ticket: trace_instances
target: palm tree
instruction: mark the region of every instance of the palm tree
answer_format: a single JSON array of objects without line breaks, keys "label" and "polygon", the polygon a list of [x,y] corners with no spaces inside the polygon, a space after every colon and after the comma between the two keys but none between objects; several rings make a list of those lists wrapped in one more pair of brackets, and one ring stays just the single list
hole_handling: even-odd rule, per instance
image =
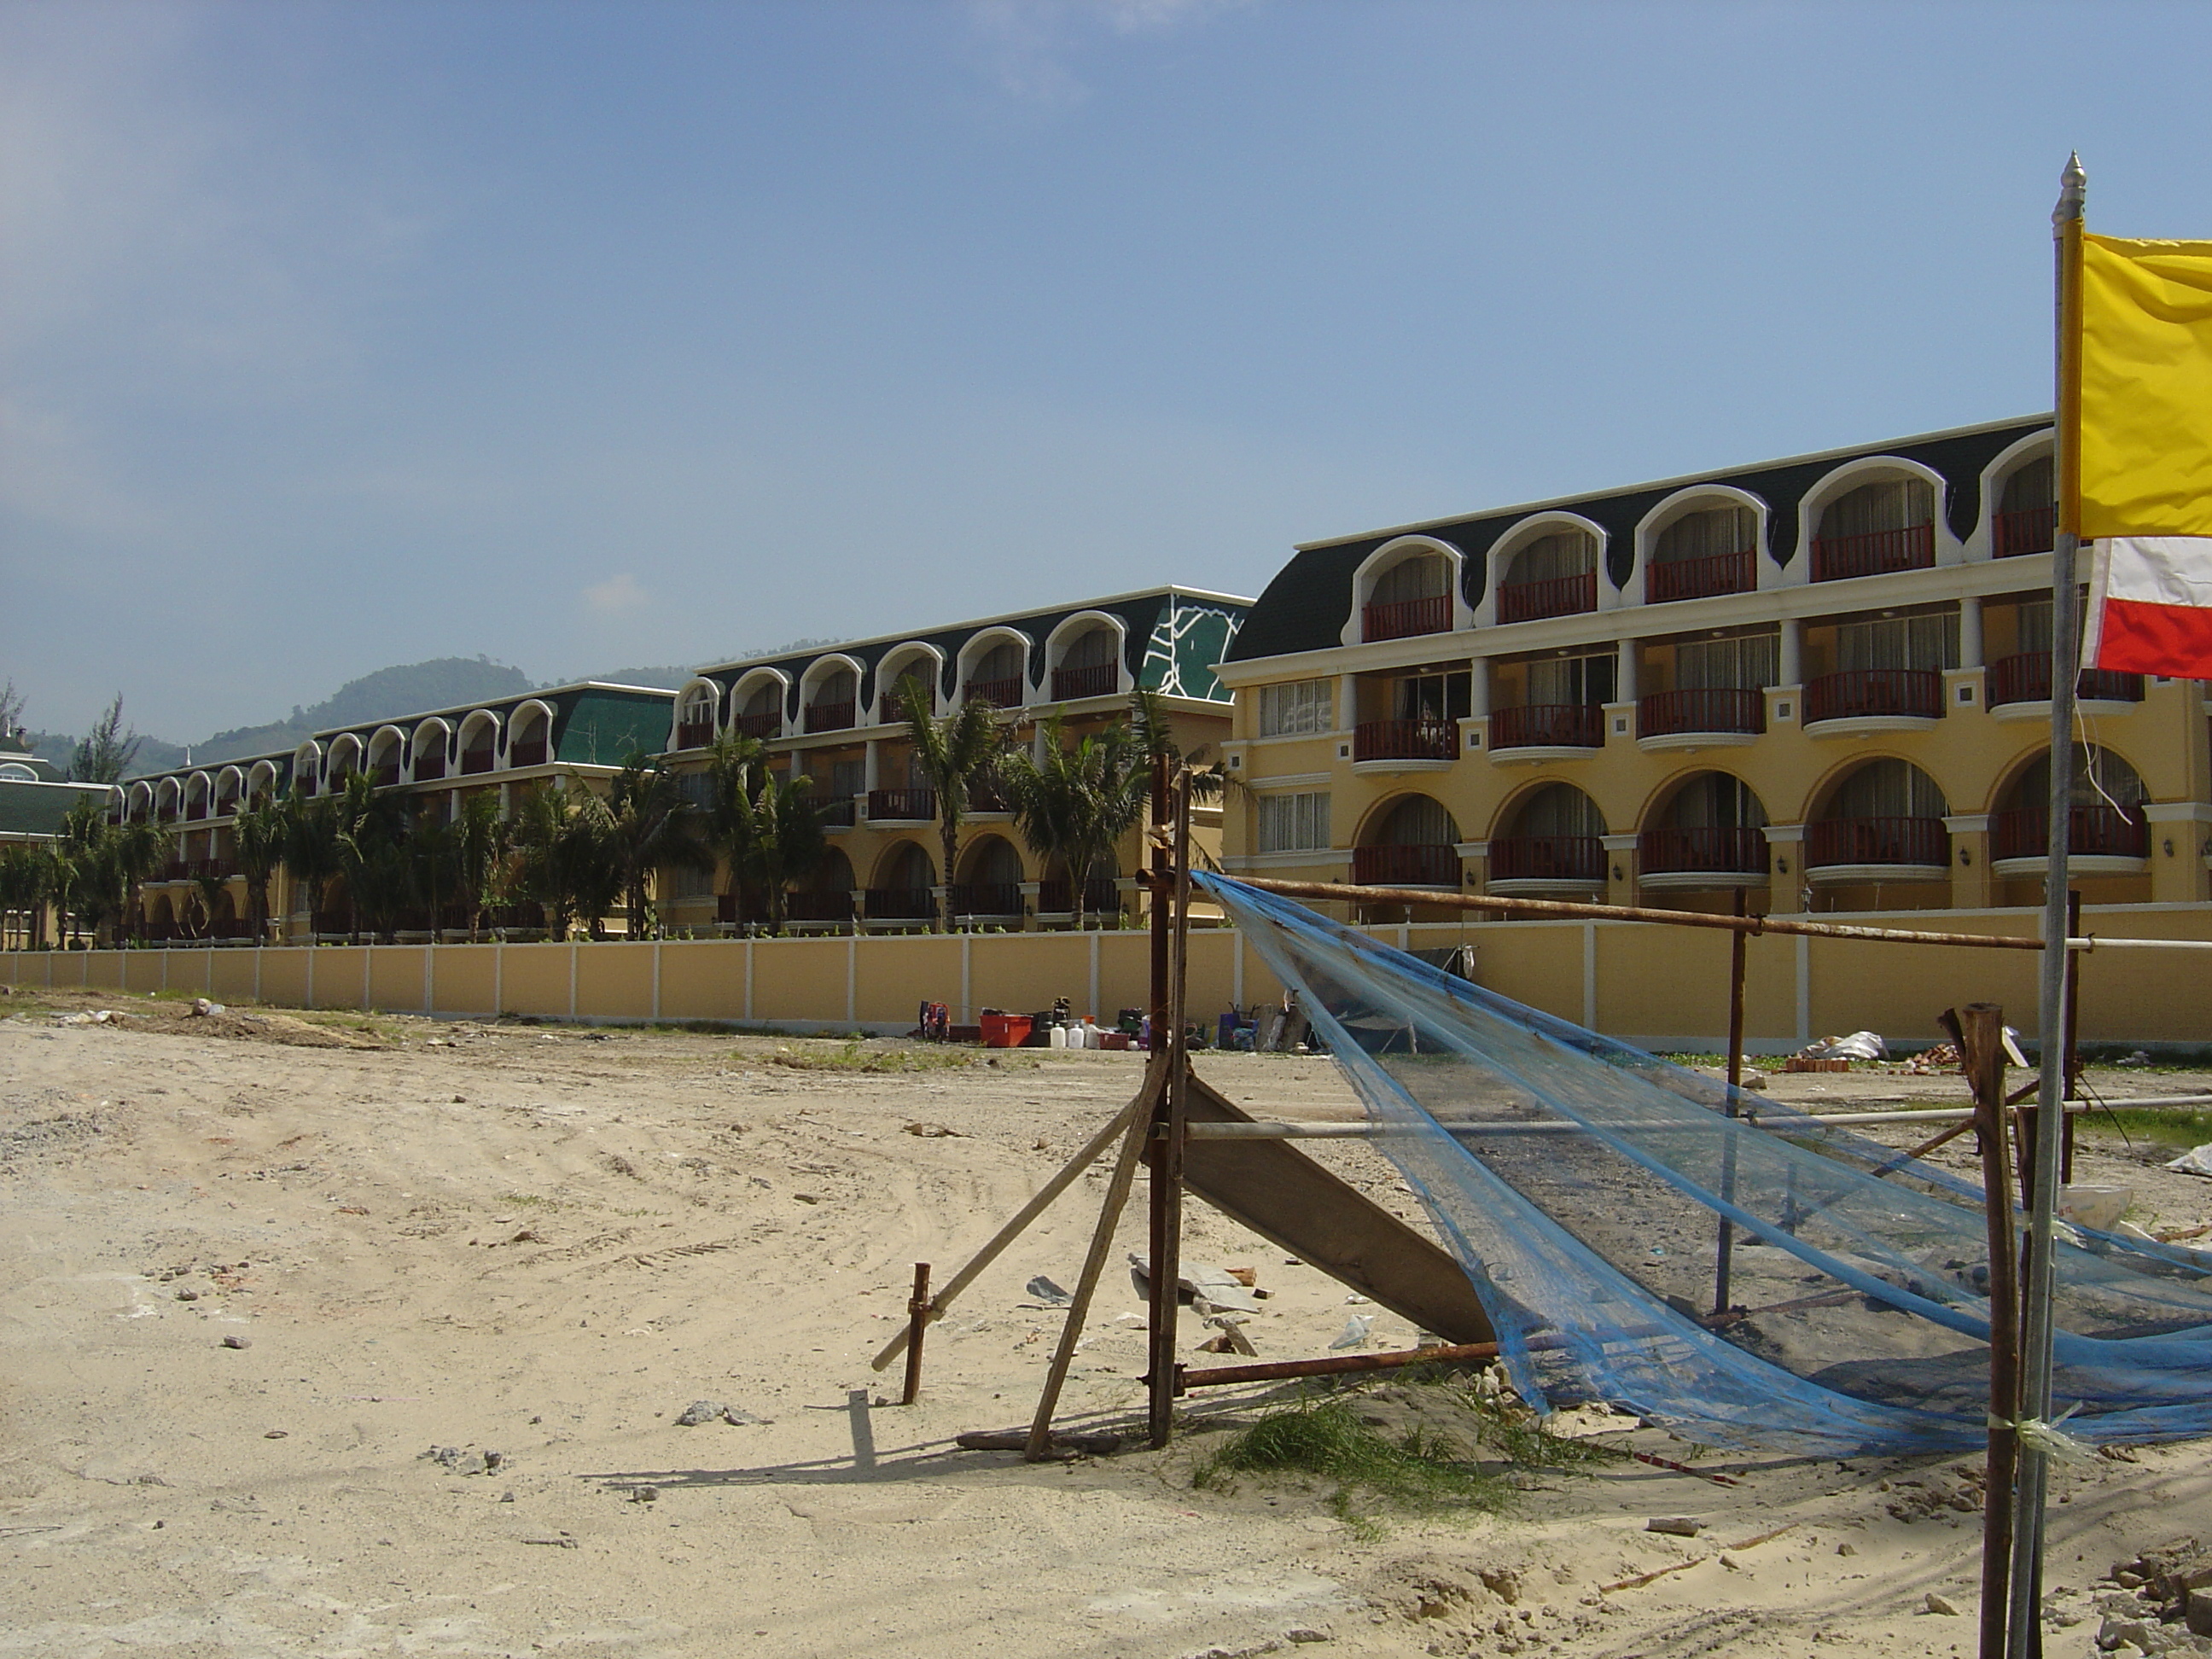
[{"label": "palm tree", "polygon": [[628,938],[639,939],[647,935],[648,888],[655,871],[668,866],[712,868],[713,857],[690,831],[698,812],[686,799],[676,777],[662,769],[659,757],[634,757],[624,763],[611,781],[607,799],[607,848],[615,866],[626,915]]},{"label": "palm tree", "polygon": [[444,906],[459,883],[457,825],[440,817],[441,800],[424,805],[414,817],[404,840],[410,895],[427,912],[428,927],[434,943],[442,921]]},{"label": "palm tree", "polygon": [[706,767],[707,799],[696,827],[706,852],[719,858],[726,870],[731,892],[718,892],[718,897],[730,898],[747,878],[745,869],[753,824],[752,805],[758,776],[765,771],[765,750],[757,739],[733,731],[718,735],[709,751]]},{"label": "palm tree", "polygon": [[781,933],[786,918],[787,893],[791,884],[811,877],[827,856],[828,842],[810,796],[814,780],[802,774],[782,779],[763,770],[747,808],[748,820],[741,866],[747,878],[765,893],[770,932]]},{"label": "palm tree", "polygon": [[16,948],[27,948],[34,936],[42,933],[42,912],[46,896],[47,864],[36,848],[19,842],[0,848],[0,918],[19,913],[24,916]]},{"label": "palm tree", "polygon": [[494,889],[511,848],[510,825],[501,815],[497,799],[490,791],[479,791],[465,796],[453,823],[455,879],[459,890],[466,896],[471,943],[480,939],[484,907],[491,901]]},{"label": "palm tree", "polygon": [[303,795],[295,785],[278,807],[282,817],[281,860],[306,900],[310,944],[318,933],[328,883],[341,869],[337,820],[331,803]]},{"label": "palm tree", "polygon": [[1006,729],[999,721],[995,707],[979,698],[969,697],[954,714],[937,720],[924,713],[932,700],[921,681],[910,676],[902,680],[898,693],[902,707],[913,712],[907,721],[914,766],[933,788],[943,852],[944,892],[940,927],[945,933],[953,930],[954,900],[951,873],[956,866],[958,836],[973,792],[981,784],[994,781],[1009,745]]},{"label": "palm tree", "polygon": [[402,843],[398,802],[380,793],[369,773],[349,772],[333,805],[337,868],[345,880],[349,911],[349,935],[358,944],[364,915],[369,918],[373,937],[380,924],[387,921],[404,901],[408,872]]},{"label": "palm tree", "polygon": [[581,921],[593,939],[602,938],[604,919],[621,897],[622,878],[611,854],[611,816],[605,803],[586,789],[565,790],[549,787],[533,791],[524,801],[514,819],[516,854],[510,879],[516,896],[538,902],[545,910],[550,939],[567,939],[572,921]]},{"label": "palm tree", "polygon": [[283,862],[288,821],[281,805],[264,796],[258,796],[234,819],[234,854],[246,884],[252,937],[258,945],[267,942],[270,882]]},{"label": "palm tree", "polygon": [[104,805],[94,797],[84,796],[67,811],[55,846],[56,870],[69,912],[78,928],[88,928],[96,936],[101,920],[112,912],[120,925],[123,879],[115,857],[116,850]]},{"label": "palm tree", "polygon": [[143,934],[140,895],[143,883],[171,858],[174,847],[173,835],[167,827],[146,817],[105,823],[100,839],[105,860],[112,872],[118,890],[112,895],[117,906],[115,933],[118,945],[126,931],[134,935]]},{"label": "palm tree", "polygon": [[1018,827],[1035,853],[1062,862],[1068,872],[1075,929],[1085,927],[1085,885],[1097,866],[1111,855],[1115,845],[1142,820],[1150,781],[1147,750],[1130,724],[1114,725],[1081,737],[1072,747],[1066,744],[1061,717],[1055,713],[1045,726],[1042,759],[1015,750],[1002,762],[1003,778]]}]

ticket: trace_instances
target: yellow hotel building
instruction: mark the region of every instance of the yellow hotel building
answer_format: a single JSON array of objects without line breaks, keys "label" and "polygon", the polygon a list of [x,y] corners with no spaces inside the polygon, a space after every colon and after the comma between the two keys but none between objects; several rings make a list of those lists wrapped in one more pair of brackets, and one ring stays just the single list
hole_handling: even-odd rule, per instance
[{"label": "yellow hotel building", "polygon": [[[2006,908],[2039,904],[2046,844],[2052,433],[2048,416],[2003,422],[1307,544],[1265,590],[1218,673],[1237,700],[1229,763],[1251,792],[1224,828],[1230,869],[1296,878],[1726,909],[1740,889],[1754,913]],[[2206,702],[2201,684],[2089,672],[2082,676],[2077,738],[2085,749],[2070,824],[2072,883],[2089,905],[2205,906],[2212,819]],[[1418,905],[1369,921],[1443,920],[1443,911]]]}]

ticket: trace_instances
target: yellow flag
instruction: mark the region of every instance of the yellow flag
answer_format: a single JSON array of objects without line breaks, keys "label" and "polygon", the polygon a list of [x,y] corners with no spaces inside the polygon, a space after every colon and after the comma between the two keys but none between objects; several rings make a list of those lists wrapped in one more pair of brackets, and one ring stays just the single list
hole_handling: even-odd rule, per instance
[{"label": "yellow flag", "polygon": [[2083,234],[2080,246],[2077,353],[2079,533],[2086,538],[2176,536],[2212,537],[2212,242],[2130,240]]}]

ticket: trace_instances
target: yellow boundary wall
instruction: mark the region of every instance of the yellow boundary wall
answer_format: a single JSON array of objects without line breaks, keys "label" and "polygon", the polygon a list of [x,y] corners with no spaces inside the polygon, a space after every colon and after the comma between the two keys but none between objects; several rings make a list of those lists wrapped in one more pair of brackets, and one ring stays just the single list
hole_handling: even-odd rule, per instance
[{"label": "yellow boundary wall", "polygon": [[[216,1001],[481,1018],[508,1014],[591,1022],[725,1022],[799,1031],[908,1030],[924,999],[947,1003],[956,1023],[971,1024],[984,1006],[1029,1012],[1060,997],[1105,1024],[1146,1000],[1147,935],[1124,932],[549,944],[157,949],[0,953],[0,981],[21,986],[204,994]],[[1510,997],[1649,1048],[1717,1051],[1726,1030],[1728,934],[1606,921],[1413,924],[1368,929],[1377,939],[1415,951],[1473,945],[1476,981]],[[1937,1012],[1968,1000],[2000,1002],[2011,1024],[2034,1032],[2036,953],[1767,936],[1747,943],[1747,1045],[1754,1053],[1787,1052],[1820,1035],[1869,1028],[1898,1042],[1935,1041]],[[2212,1045],[2212,980],[2197,959],[2142,950],[2091,954],[2082,969],[2082,1038],[2088,1042],[2187,1047]],[[1190,1006],[1197,1018],[1279,999],[1282,988],[1253,948],[1232,929],[1192,933]],[[2113,937],[2212,939],[2212,905],[2101,906],[2084,916],[2087,931]],[[2033,935],[2036,918],[2023,909],[1851,915],[1852,923]]]}]

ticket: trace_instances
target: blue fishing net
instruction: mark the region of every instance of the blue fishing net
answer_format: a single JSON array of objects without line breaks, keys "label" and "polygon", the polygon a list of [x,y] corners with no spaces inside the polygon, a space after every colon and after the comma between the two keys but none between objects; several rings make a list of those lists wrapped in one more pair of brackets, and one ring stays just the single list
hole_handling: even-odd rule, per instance
[{"label": "blue fishing net", "polygon": [[[1285,983],[1294,988],[1384,1134],[1374,1143],[1399,1168],[1468,1273],[1498,1330],[1503,1361],[1522,1397],[1554,1407],[1598,1397],[1706,1445],[1831,1456],[1968,1449],[1986,1437],[1989,1250],[1980,1188],[1877,1142],[1755,1097],[1487,991],[1279,897],[1222,877],[1196,875]],[[2212,1281],[2191,1253],[2072,1228],[2056,1247],[2054,1397],[2070,1431],[2094,1442],[2147,1442],[2212,1432]]]}]

